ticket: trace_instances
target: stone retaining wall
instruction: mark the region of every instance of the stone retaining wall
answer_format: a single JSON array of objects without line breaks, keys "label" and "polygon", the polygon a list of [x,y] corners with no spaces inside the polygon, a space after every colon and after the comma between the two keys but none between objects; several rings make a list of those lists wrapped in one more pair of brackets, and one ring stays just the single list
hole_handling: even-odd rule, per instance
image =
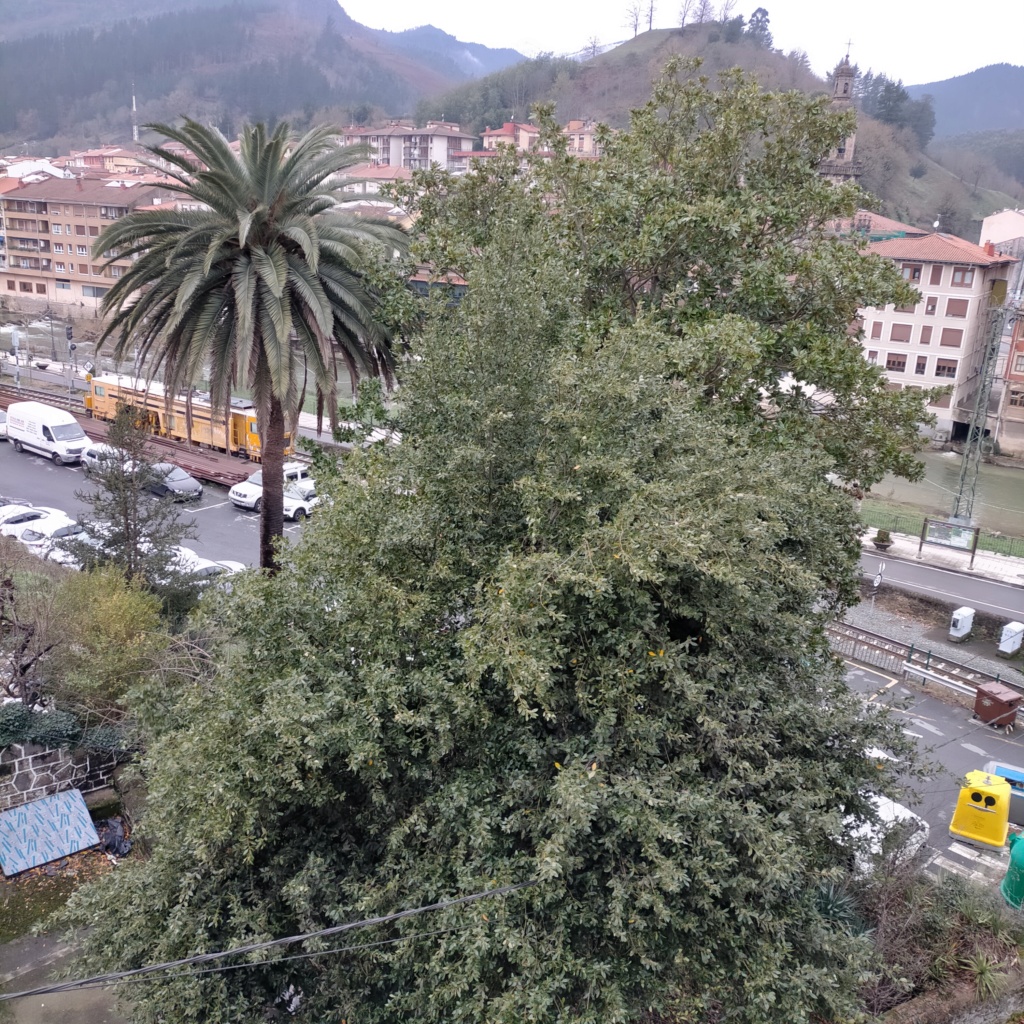
[{"label": "stone retaining wall", "polygon": [[0,750],[0,812],[67,789],[76,788],[85,794],[111,785],[112,776],[118,762],[113,754],[68,748],[52,749],[31,743],[13,744]]}]

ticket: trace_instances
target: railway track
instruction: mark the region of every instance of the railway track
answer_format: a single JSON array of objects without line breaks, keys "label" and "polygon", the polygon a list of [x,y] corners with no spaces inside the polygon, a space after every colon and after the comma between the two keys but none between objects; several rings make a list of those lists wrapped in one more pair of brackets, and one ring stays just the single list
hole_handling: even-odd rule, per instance
[{"label": "railway track", "polygon": [[1016,689],[1024,689],[1015,679],[989,673],[956,662],[943,655],[844,623],[833,623],[828,628],[833,649],[852,660],[900,675],[905,674],[907,664],[974,691],[979,684],[998,682]]},{"label": "railway track", "polygon": [[[259,467],[248,461],[230,456],[222,452],[189,446],[169,439],[152,436],[147,444],[156,461],[173,462],[200,480],[229,487],[244,480]],[[0,384],[0,408],[6,409],[13,401],[38,401],[69,410],[76,415],[90,440],[99,442],[106,441],[108,425],[105,421],[94,419],[88,415],[81,397],[69,397],[58,392],[39,389],[17,388],[11,385]]]}]

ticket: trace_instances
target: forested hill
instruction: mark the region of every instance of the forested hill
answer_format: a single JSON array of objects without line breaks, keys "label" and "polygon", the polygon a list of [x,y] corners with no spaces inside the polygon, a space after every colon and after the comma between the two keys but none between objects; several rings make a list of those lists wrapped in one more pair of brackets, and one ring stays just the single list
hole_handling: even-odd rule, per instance
[{"label": "forested hill", "polygon": [[[130,105],[134,82],[141,122],[172,119],[183,114],[216,124],[231,135],[243,120],[289,118],[303,125],[313,120],[364,121],[389,115],[411,114],[420,98],[446,90],[457,83],[523,59],[515,50],[495,50],[462,41],[428,26],[397,34],[371,30],[351,19],[335,0],[149,0],[146,10],[159,12],[151,17],[113,20],[101,27],[75,27],[74,13],[102,6],[107,18],[130,8],[120,0],[107,0],[101,5],[86,5],[74,0],[34,0],[6,19],[0,53],[0,151],[29,143],[36,152],[102,142],[128,141],[131,129]],[[23,30],[40,26],[49,30],[29,35]]]},{"label": "forested hill", "polygon": [[978,69],[968,74],[937,82],[906,87],[909,94],[916,99],[929,93],[933,98],[936,117],[936,136],[954,136],[966,133],[1006,130],[1024,130],[1024,67],[1007,64],[997,64]]}]

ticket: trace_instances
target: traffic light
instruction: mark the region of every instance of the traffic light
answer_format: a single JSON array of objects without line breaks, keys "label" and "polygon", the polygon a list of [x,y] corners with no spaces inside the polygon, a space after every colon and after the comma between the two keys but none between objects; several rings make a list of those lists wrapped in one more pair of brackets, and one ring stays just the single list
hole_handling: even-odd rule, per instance
[{"label": "traffic light", "polygon": [[70,324],[65,327],[66,340],[71,341],[73,337],[73,327]]}]

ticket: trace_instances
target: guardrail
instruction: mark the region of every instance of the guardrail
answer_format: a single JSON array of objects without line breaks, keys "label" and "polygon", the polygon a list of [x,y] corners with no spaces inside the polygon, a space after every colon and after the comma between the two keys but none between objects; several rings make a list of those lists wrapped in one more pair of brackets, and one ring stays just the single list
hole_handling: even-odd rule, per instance
[{"label": "guardrail", "polygon": [[928,681],[937,682],[973,695],[980,683],[999,683],[1024,692],[1024,687],[1015,681],[955,662],[944,655],[917,648],[915,644],[910,644],[844,623],[834,623],[827,627],[833,650],[850,660],[900,676],[914,675]]},{"label": "guardrail", "polygon": [[36,389],[3,384],[0,387],[0,407],[6,408],[11,403],[21,401],[40,401],[46,404],[63,408],[75,413],[86,413],[82,395],[70,396],[59,391]]}]

